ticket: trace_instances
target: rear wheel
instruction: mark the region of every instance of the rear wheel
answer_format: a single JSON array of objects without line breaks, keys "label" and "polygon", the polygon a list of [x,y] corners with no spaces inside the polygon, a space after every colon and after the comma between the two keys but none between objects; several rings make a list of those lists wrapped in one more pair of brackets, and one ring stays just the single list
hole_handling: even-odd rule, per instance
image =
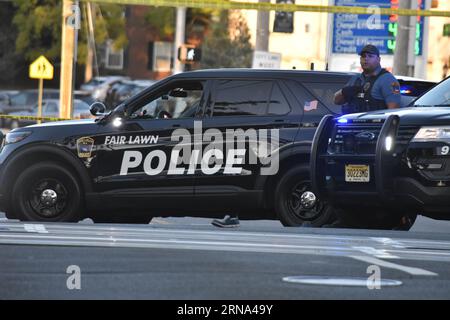
[{"label": "rear wheel", "polygon": [[284,226],[298,226],[305,222],[309,223],[314,227],[320,227],[325,224],[332,222],[335,218],[334,214],[334,210],[328,203],[318,200],[311,190],[311,184],[309,176],[309,166],[303,165],[289,169],[281,176],[275,189],[275,208],[278,218]]},{"label": "rear wheel", "polygon": [[72,222],[79,221],[83,216],[84,202],[80,185],[74,175],[65,167],[55,162],[43,162],[31,166],[25,169],[19,176],[13,187],[12,196],[12,213],[7,216],[14,216],[24,221]]},{"label": "rear wheel", "polygon": [[417,213],[408,213],[398,212],[398,210],[382,208],[370,208],[364,207],[360,208],[351,207],[345,208],[336,209],[336,214],[343,226],[351,228],[379,229],[390,230],[401,230],[408,231],[413,225],[417,217]]}]

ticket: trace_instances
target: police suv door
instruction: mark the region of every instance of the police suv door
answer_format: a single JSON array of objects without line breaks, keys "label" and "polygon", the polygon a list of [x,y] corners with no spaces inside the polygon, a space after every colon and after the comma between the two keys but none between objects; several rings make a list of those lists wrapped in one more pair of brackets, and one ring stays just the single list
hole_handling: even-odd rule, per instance
[{"label": "police suv door", "polygon": [[[214,173],[214,165],[210,165],[211,171],[200,170],[196,176],[195,189],[197,201],[210,209],[219,208],[225,209],[235,207],[254,207],[256,202],[260,200],[263,187],[258,188],[257,181],[263,174],[272,175],[278,171],[278,159],[263,158],[265,153],[270,153],[271,145],[274,149],[282,148],[284,144],[292,142],[297,133],[302,115],[295,112],[291,96],[287,96],[284,81],[271,79],[239,78],[216,80],[212,87],[212,97],[208,101],[205,107],[205,114],[203,122],[203,132],[220,133],[221,137],[225,144],[222,151],[223,159],[220,168]],[[209,139],[204,135],[203,140],[204,158],[207,148],[211,148]],[[243,139],[247,142],[242,146],[236,142]],[[268,163],[263,165],[262,158]]]},{"label": "police suv door", "polygon": [[[208,81],[200,79],[196,80],[175,80],[151,90],[137,101],[132,102],[132,112],[127,108],[128,116],[124,119],[112,119],[104,126],[103,133],[94,140],[99,141],[97,148],[98,152],[98,169],[95,179],[98,191],[106,193],[110,196],[122,199],[125,206],[132,206],[168,209],[184,208],[191,200],[194,194],[194,174],[189,174],[187,165],[183,165],[179,160],[183,155],[183,150],[191,149],[194,120],[201,120],[204,95],[208,89]],[[180,146],[186,148],[180,151]]]}]

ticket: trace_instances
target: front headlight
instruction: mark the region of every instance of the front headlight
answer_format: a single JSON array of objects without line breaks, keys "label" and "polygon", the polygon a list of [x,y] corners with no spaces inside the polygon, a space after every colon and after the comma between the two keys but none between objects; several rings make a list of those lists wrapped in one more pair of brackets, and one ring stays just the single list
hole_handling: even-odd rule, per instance
[{"label": "front headlight", "polygon": [[440,127],[422,127],[417,133],[412,140],[414,143],[414,141],[418,142],[435,141],[441,140],[448,141],[450,140],[450,126],[444,126]]},{"label": "front headlight", "polygon": [[32,132],[30,131],[25,131],[21,132],[11,132],[7,133],[5,138],[4,145],[6,145],[19,142],[23,140],[30,135],[31,135]]}]

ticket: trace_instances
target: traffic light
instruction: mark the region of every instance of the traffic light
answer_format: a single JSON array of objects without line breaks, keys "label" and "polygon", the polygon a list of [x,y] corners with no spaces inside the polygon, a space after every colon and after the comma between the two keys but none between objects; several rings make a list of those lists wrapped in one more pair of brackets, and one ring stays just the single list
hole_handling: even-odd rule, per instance
[{"label": "traffic light", "polygon": [[[275,14],[275,18],[274,22],[273,31],[274,32],[293,33],[294,29],[294,25],[293,21],[294,17],[294,12],[288,12],[276,11]],[[277,0],[277,3],[287,4],[291,4],[295,2],[296,1],[288,0]]]},{"label": "traffic light", "polygon": [[201,60],[201,50],[192,45],[183,45],[178,48],[178,58],[181,62],[186,63],[190,63],[197,62]]}]

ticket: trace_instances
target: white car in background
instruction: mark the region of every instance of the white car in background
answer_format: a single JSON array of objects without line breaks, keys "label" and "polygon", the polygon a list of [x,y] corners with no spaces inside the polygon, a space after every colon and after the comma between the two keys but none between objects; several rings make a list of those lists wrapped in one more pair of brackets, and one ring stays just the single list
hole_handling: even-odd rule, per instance
[{"label": "white car in background", "polygon": [[96,77],[92,79],[88,82],[80,86],[80,89],[84,91],[90,92],[93,98],[98,101],[104,102],[108,89],[117,82],[130,79],[129,77],[119,76],[107,76],[103,77]]},{"label": "white car in background", "polygon": [[[44,99],[42,102],[42,117],[59,118],[59,99]],[[90,112],[90,106],[85,102],[81,100],[75,99],[73,107],[73,114],[72,119],[85,119],[93,117]],[[30,125],[38,123],[36,120],[26,119],[19,119],[5,119],[6,128],[13,129]],[[38,106],[36,103],[31,109],[17,112],[11,113],[9,115],[18,117],[23,116],[31,116],[35,117],[38,116]]]}]

